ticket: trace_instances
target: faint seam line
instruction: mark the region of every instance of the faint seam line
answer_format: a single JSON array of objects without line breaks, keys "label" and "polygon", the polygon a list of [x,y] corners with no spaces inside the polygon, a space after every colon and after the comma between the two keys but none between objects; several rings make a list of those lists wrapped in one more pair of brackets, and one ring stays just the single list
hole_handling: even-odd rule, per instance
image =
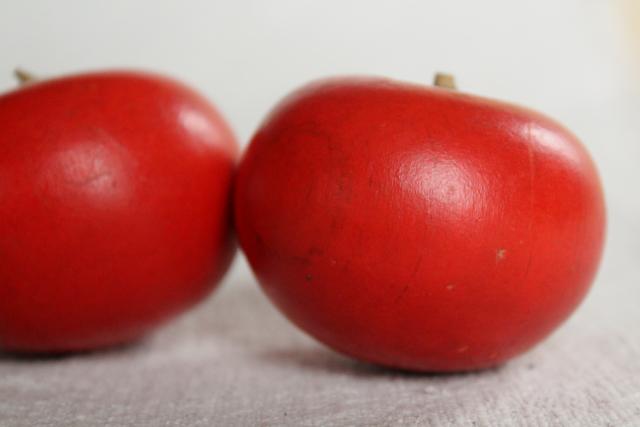
[{"label": "faint seam line", "polygon": [[530,206],[529,224],[528,228],[529,248],[529,252],[528,259],[523,280],[523,285],[528,277],[532,261],[533,249],[533,227],[534,205],[534,191],[535,169],[535,165],[534,158],[535,154],[531,146],[532,142],[531,133],[531,123],[529,123],[527,127],[527,145],[529,168]]}]

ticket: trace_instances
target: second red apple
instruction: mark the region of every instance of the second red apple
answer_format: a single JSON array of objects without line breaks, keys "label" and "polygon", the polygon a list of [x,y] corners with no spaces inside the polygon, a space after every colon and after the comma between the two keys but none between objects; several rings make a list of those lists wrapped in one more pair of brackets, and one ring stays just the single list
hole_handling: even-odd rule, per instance
[{"label": "second red apple", "polygon": [[328,346],[360,360],[417,371],[458,371],[495,366],[525,351],[546,337],[571,314],[586,294],[597,268],[603,245],[605,219],[603,195],[593,162],[577,138],[553,120],[527,109],[454,91],[374,78],[341,78],[309,84],[281,102],[257,131],[240,166],[235,193],[235,219],[240,243],[265,292],[290,320]]}]

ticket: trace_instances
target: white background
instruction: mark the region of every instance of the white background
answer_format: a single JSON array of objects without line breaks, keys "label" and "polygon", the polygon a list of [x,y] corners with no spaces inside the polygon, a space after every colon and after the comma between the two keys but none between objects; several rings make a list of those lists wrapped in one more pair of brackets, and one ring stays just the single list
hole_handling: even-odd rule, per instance
[{"label": "white background", "polygon": [[[18,1],[0,0],[0,91],[15,87],[11,71],[19,65],[42,77],[103,68],[140,68],[163,72],[190,83],[215,102],[231,124],[243,146],[269,109],[286,93],[311,79],[338,74],[374,74],[430,84],[435,70],[455,73],[460,90],[519,103],[542,111],[564,123],[585,143],[600,169],[606,191],[609,220],[607,249],[598,280],[586,303],[590,310],[579,321],[588,322],[592,315],[616,323],[619,330],[640,302],[640,37],[640,0],[608,0],[356,1],[130,1]],[[232,274],[226,280],[225,288],[251,281],[245,262],[239,256]],[[639,334],[637,325],[630,325],[627,334]]]}]

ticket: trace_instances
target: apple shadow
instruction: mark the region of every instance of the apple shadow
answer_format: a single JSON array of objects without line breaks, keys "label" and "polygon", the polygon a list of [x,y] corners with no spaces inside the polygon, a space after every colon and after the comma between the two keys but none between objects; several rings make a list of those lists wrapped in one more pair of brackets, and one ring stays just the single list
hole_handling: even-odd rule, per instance
[{"label": "apple shadow", "polygon": [[415,379],[426,378],[453,378],[472,377],[480,375],[489,375],[499,373],[504,367],[500,366],[478,370],[451,372],[414,371],[378,365],[360,361],[341,355],[323,347],[319,346],[317,348],[291,349],[272,349],[262,352],[258,356],[263,363],[287,366],[309,371],[314,371],[323,374],[347,375],[358,378],[386,377]]},{"label": "apple shadow", "polygon": [[120,356],[142,351],[148,345],[147,338],[102,349],[55,352],[28,352],[0,350],[0,364],[5,362],[12,363],[34,364],[38,363],[60,362],[70,360],[76,358],[96,358],[115,355]]}]

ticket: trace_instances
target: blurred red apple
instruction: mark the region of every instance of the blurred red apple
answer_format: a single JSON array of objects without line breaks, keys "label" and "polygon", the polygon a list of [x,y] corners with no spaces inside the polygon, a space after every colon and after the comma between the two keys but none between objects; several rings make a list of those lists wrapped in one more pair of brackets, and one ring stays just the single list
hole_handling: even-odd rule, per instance
[{"label": "blurred red apple", "polygon": [[32,83],[0,97],[0,349],[30,352],[56,352],[91,349],[131,341],[204,298],[226,272],[235,250],[230,230],[229,194],[237,151],[235,139],[219,113],[201,96],[177,82],[155,75],[131,72],[97,72]]}]

